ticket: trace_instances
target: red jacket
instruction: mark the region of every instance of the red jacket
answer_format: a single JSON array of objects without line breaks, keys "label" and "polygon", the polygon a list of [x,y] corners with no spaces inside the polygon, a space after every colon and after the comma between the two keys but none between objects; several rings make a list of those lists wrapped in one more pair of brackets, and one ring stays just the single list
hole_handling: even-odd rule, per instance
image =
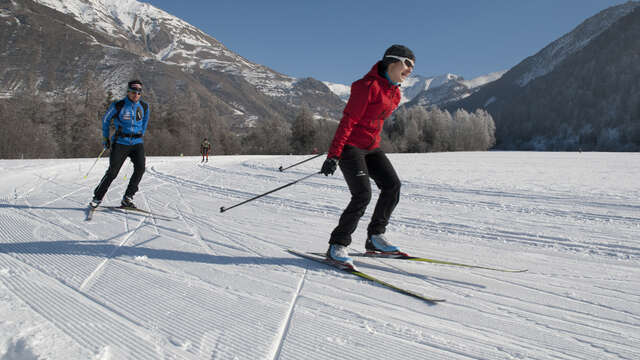
[{"label": "red jacket", "polygon": [[329,150],[328,157],[339,158],[345,145],[352,145],[360,149],[371,150],[377,148],[380,142],[380,134],[382,130],[384,121],[398,106],[401,99],[401,93],[398,86],[393,85],[385,78],[379,75],[378,70],[379,63],[376,63],[367,75],[352,84],[350,97],[344,110],[343,115]]}]

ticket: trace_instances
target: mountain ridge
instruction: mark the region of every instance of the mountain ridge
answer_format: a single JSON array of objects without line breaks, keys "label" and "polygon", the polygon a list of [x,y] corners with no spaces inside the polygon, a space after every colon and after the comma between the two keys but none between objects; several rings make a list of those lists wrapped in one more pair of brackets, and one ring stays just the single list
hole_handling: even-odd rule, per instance
[{"label": "mountain ridge", "polygon": [[[216,39],[184,21],[149,4],[131,0],[122,1],[106,0],[34,0],[36,3],[72,17],[77,23],[68,29],[87,35],[87,40],[83,42],[84,46],[99,46],[104,48],[105,57],[112,56],[120,49],[139,57],[142,63],[153,60],[180,68],[186,74],[193,74],[198,69],[242,78],[263,94],[282,102],[295,109],[305,105],[316,113],[332,118],[339,117],[341,102],[328,88],[316,89],[306,89],[303,84],[310,84],[306,77],[298,79],[277,72],[265,66],[254,63],[231,51]],[[106,91],[118,94],[122,91],[122,76],[115,79],[105,75],[103,85]],[[227,102],[233,108],[237,98]],[[0,89],[7,97],[11,92]],[[290,118],[294,115],[284,115]]]},{"label": "mountain ridge", "polygon": [[[640,90],[636,79],[640,76],[640,72],[634,63],[640,48],[640,2],[629,2],[603,10],[587,20],[576,28],[509,70],[501,79],[488,84],[472,95],[447,106],[450,111],[460,108],[470,111],[480,108],[486,109],[493,117],[496,124],[497,148],[504,149],[537,150],[575,150],[582,149],[612,151],[637,151],[640,147],[640,106],[637,106]],[[565,49],[558,52],[558,58],[547,58],[547,53],[554,49]],[[579,39],[580,44],[566,44],[567,39]],[[551,69],[538,77],[538,69]],[[566,49],[576,50],[569,53]]]}]

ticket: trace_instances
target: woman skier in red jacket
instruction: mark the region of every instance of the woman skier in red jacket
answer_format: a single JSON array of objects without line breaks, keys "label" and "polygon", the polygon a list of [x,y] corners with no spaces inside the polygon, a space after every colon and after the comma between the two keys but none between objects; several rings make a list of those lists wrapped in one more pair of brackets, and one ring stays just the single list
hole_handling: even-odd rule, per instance
[{"label": "woman skier in red jacket", "polygon": [[338,163],[351,192],[351,200],[341,216],[338,225],[331,234],[327,258],[353,266],[353,262],[346,249],[351,244],[351,236],[371,199],[371,190],[370,177],[374,180],[381,192],[367,230],[368,235],[365,245],[366,251],[390,254],[399,253],[399,249],[389,243],[384,234],[390,217],[399,200],[400,188],[400,180],[384,152],[379,148],[380,136],[384,121],[398,106],[401,99],[400,84],[413,71],[415,60],[413,52],[403,45],[393,45],[386,50],[382,60],[376,63],[367,75],[352,84],[350,96],[338,128],[335,134],[326,159],[322,166],[321,172],[326,176],[335,173]]}]

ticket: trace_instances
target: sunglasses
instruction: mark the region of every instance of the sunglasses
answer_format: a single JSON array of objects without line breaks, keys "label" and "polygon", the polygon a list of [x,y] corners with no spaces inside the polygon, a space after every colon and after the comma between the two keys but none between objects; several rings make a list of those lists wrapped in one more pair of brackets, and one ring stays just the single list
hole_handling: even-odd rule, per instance
[{"label": "sunglasses", "polygon": [[129,92],[137,94],[137,95],[141,95],[142,91],[143,90],[139,89],[129,88],[128,91]]},{"label": "sunglasses", "polygon": [[405,57],[398,56],[392,55],[386,55],[385,57],[397,59],[403,62],[406,67],[413,69],[414,67],[414,62],[412,59]]}]

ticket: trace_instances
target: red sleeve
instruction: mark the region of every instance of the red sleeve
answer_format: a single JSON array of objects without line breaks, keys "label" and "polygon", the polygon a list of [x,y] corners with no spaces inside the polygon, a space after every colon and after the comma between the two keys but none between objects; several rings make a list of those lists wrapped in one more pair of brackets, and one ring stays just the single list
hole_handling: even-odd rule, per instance
[{"label": "red sleeve", "polygon": [[328,157],[339,158],[342,152],[343,148],[353,129],[353,127],[363,116],[370,101],[371,91],[371,82],[357,81],[352,84],[350,97],[346,106],[343,112],[343,116],[337,129],[328,152]]}]

